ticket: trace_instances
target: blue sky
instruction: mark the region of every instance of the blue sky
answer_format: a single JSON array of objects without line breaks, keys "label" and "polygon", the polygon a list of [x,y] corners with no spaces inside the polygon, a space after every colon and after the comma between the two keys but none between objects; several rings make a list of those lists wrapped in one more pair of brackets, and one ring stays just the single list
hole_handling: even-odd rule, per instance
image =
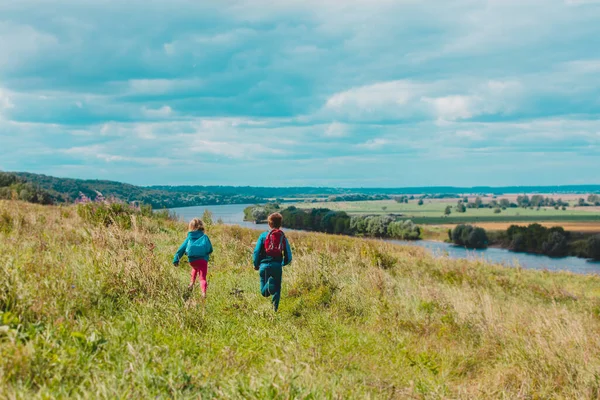
[{"label": "blue sky", "polygon": [[600,184],[600,1],[592,0],[394,0],[291,0],[285,1],[110,0],[0,1],[0,169],[36,172],[67,177],[112,179],[138,184],[220,184],[227,185],[381,187],[445,185],[493,185]]}]

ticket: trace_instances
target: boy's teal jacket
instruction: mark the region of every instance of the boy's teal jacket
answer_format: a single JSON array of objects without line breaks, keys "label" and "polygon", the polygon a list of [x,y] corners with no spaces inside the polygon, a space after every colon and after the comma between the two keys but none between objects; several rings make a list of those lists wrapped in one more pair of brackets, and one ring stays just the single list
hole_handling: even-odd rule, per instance
[{"label": "boy's teal jacket", "polygon": [[264,243],[268,235],[269,231],[268,231],[261,234],[257,242],[253,255],[253,263],[256,270],[262,265],[273,265],[286,266],[291,263],[292,259],[292,253],[289,241],[286,236],[286,246],[283,259],[275,259],[269,256],[266,256],[264,249]]},{"label": "boy's teal jacket", "polygon": [[[202,231],[189,231],[187,237],[183,243],[177,251],[174,257],[173,262],[175,264],[179,263],[180,260],[186,252],[187,247],[189,240],[194,241],[205,235]],[[205,256],[207,257],[188,257],[189,263],[197,260],[202,259],[209,261],[209,255]],[[209,254],[213,252],[212,245],[209,238],[210,248]]]}]

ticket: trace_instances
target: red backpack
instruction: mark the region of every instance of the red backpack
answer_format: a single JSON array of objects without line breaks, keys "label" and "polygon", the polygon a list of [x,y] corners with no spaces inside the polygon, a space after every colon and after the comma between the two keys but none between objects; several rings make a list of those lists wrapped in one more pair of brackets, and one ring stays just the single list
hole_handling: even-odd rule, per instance
[{"label": "red backpack", "polygon": [[286,239],[284,234],[282,230],[276,229],[272,229],[268,234],[264,243],[265,252],[267,256],[275,258],[283,258],[284,253],[286,248]]}]

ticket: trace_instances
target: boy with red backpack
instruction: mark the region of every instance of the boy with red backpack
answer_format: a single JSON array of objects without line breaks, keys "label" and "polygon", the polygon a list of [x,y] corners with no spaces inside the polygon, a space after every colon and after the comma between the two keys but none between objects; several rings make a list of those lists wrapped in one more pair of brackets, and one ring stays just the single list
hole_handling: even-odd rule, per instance
[{"label": "boy with red backpack", "polygon": [[278,213],[273,213],[268,218],[268,223],[271,231],[262,233],[257,242],[253,255],[254,268],[259,271],[261,294],[265,297],[272,296],[273,311],[277,311],[280,299],[282,272],[282,267],[288,265],[292,260],[292,254],[289,242],[281,229],[283,217]]}]

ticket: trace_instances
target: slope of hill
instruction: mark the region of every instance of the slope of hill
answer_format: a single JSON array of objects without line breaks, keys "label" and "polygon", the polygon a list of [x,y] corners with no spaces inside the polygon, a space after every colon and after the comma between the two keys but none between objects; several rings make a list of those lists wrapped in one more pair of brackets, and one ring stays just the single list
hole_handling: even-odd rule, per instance
[{"label": "slope of hill", "polygon": [[209,293],[205,305],[196,295],[186,302],[181,298],[188,279],[187,264],[175,269],[171,264],[172,254],[185,236],[186,226],[173,221],[132,213],[121,218],[97,219],[83,209],[0,201],[0,393],[8,398],[378,398],[596,398],[600,390],[600,277],[559,273],[539,272],[488,265],[482,262],[433,258],[426,250],[358,239],[317,234],[289,232],[295,259],[284,271],[284,289],[279,314],[272,313],[269,301],[258,294],[258,278],[248,259],[258,232],[238,227],[214,225],[207,229],[216,250],[209,268]]}]

